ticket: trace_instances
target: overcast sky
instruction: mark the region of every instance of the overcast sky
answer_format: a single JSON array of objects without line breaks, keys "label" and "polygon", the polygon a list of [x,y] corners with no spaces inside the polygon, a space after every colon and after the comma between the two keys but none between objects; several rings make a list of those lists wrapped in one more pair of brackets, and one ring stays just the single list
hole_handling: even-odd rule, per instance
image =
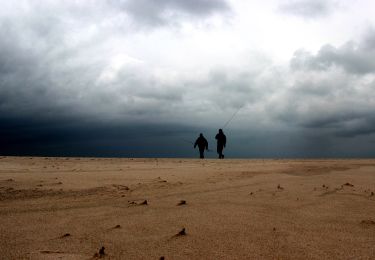
[{"label": "overcast sky", "polygon": [[229,141],[225,153],[231,157],[375,157],[375,21],[375,2],[371,0],[272,0],[254,1],[232,0],[81,0],[60,1],[50,0],[20,0],[16,1],[2,1],[0,11],[0,155],[54,155],[186,157],[197,156],[191,144],[202,131],[207,138],[211,148],[215,147],[214,133],[239,111],[224,130]]}]

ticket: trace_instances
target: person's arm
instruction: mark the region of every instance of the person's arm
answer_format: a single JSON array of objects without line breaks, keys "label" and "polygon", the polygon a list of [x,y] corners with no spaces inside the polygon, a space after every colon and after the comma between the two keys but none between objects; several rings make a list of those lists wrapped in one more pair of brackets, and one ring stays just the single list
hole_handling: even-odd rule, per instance
[{"label": "person's arm", "polygon": [[206,150],[208,150],[208,142],[206,140]]}]

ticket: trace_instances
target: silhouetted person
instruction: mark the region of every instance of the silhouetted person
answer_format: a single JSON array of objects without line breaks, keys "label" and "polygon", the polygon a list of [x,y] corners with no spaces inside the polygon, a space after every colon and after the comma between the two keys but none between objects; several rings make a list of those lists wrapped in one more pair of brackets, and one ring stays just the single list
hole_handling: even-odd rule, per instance
[{"label": "silhouetted person", "polygon": [[223,159],[224,157],[223,150],[226,144],[226,137],[223,132],[222,129],[219,129],[219,133],[217,134],[215,138],[217,141],[217,152],[219,155],[219,159]]},{"label": "silhouetted person", "polygon": [[203,159],[204,157],[204,151],[205,149],[208,150],[208,143],[206,139],[204,137],[202,133],[200,133],[200,135],[197,139],[194,145],[194,147],[195,149],[197,145],[198,146],[200,154],[200,158]]}]

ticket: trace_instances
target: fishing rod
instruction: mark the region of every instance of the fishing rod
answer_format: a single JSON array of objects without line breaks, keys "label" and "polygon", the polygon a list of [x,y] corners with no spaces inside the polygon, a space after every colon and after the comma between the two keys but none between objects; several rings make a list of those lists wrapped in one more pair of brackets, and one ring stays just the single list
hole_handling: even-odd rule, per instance
[{"label": "fishing rod", "polygon": [[224,125],[221,129],[224,129],[233,119],[237,114],[243,107],[244,106],[242,106],[238,108],[235,112]]},{"label": "fishing rod", "polygon": [[[227,121],[221,129],[224,129],[234,118],[237,114],[243,107],[245,105],[243,105],[239,107],[235,112]],[[190,144],[194,145],[194,143],[186,139],[182,138],[180,140]],[[208,152],[212,152],[212,150],[211,149],[207,149]]]}]

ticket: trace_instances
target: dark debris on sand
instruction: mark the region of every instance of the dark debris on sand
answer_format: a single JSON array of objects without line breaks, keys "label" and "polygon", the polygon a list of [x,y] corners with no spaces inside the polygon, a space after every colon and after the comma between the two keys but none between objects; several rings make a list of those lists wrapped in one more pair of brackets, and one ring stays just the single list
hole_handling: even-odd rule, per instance
[{"label": "dark debris on sand", "polygon": [[102,246],[99,251],[99,256],[104,256],[105,254],[105,250],[104,252],[105,248],[106,247]]},{"label": "dark debris on sand", "polygon": [[185,200],[181,200],[177,205],[177,206],[186,205],[187,204]]},{"label": "dark debris on sand", "polygon": [[341,186],[345,186],[354,187],[354,185],[348,182],[344,184]]},{"label": "dark debris on sand", "polygon": [[174,237],[176,237],[185,236],[186,234],[185,228],[182,228],[182,230],[178,232],[178,233],[173,236]]},{"label": "dark debris on sand", "polygon": [[148,201],[146,200],[143,201],[139,203],[138,203],[134,201],[128,201],[129,205],[137,206],[141,206],[148,205]]},{"label": "dark debris on sand", "polygon": [[363,225],[375,225],[375,221],[371,220],[362,220],[361,223]]},{"label": "dark debris on sand", "polygon": [[59,237],[62,238],[66,238],[71,236],[71,234],[69,233],[67,233]]},{"label": "dark debris on sand", "polygon": [[118,225],[115,226],[111,228],[108,229],[110,230],[117,229],[121,229],[122,227],[122,226],[118,224]]},{"label": "dark debris on sand", "polygon": [[105,257],[106,253],[105,252],[105,248],[103,245],[99,250],[99,252],[94,254],[94,258],[101,258]]}]

